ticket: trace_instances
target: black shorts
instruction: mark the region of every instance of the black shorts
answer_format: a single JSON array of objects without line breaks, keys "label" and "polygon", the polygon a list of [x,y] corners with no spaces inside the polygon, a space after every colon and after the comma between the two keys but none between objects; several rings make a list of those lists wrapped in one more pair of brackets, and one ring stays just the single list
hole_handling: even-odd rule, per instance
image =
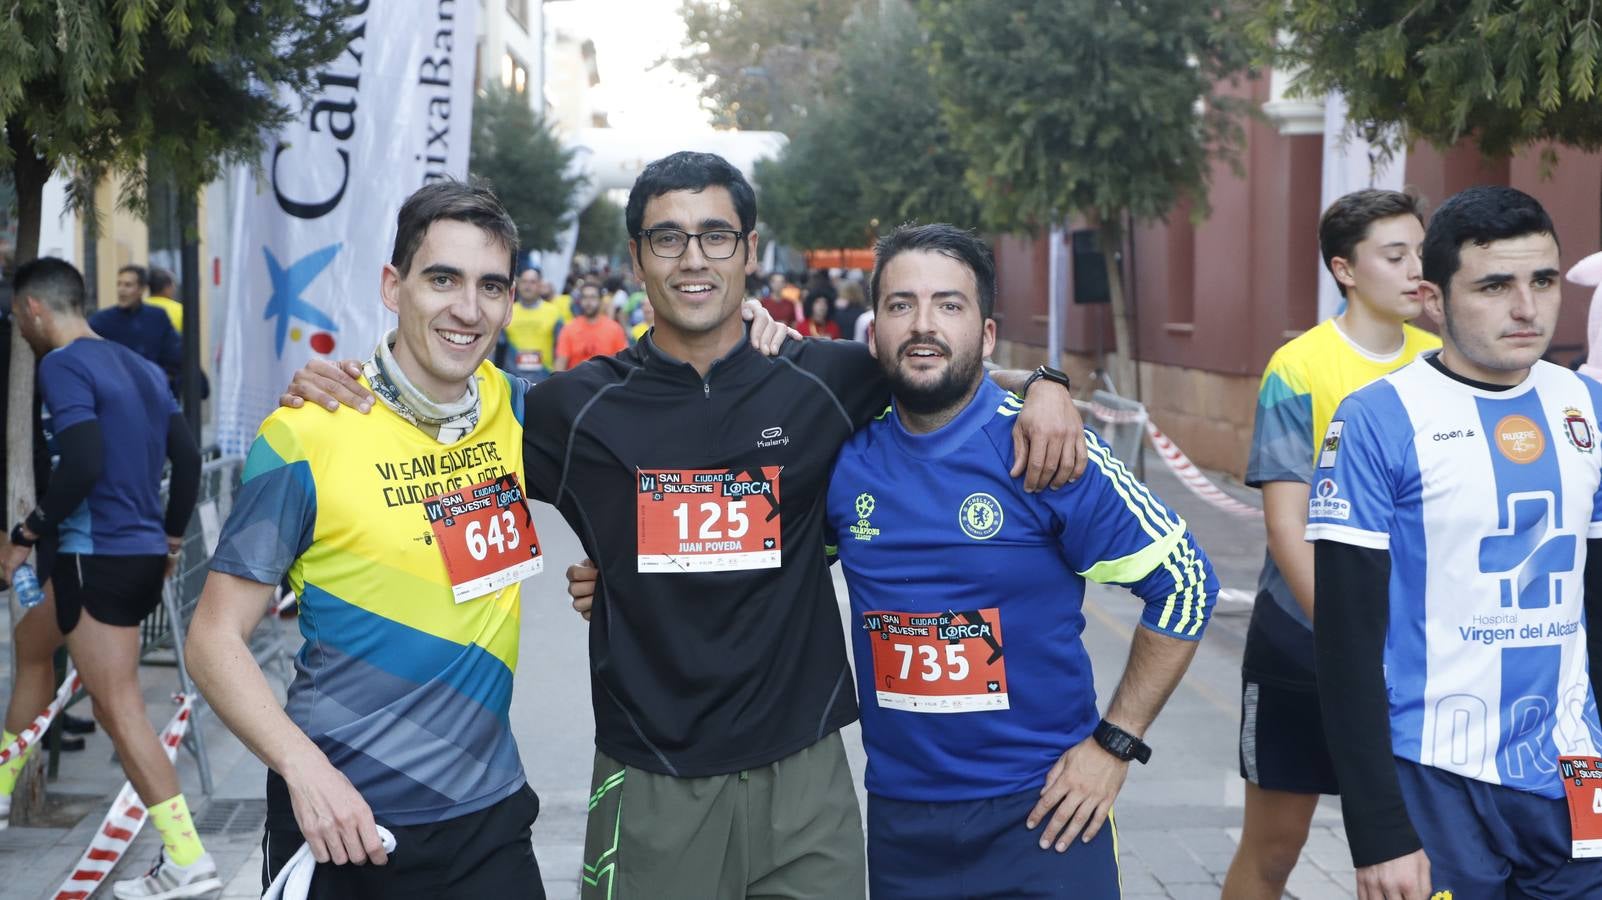
[{"label": "black shorts", "polygon": [[166,555],[114,556],[61,553],[55,556],[50,575],[55,600],[57,624],[63,634],[71,633],[78,623],[85,610],[98,622],[118,627],[136,627],[161,603],[166,561]]},{"label": "black shorts", "polygon": [[[539,801],[531,787],[525,785],[515,793],[485,809],[438,823],[408,826],[385,825],[396,837],[396,848],[384,866],[317,864],[306,900],[476,900],[507,897],[542,900],[546,897],[532,846],[531,828],[539,812]],[[269,786],[269,819],[263,838],[262,888],[264,892],[305,840],[295,827],[280,827],[283,815],[274,815],[275,799],[287,807],[287,788],[279,781],[285,797],[274,797],[274,785]]]},{"label": "black shorts", "polygon": [[1263,789],[1305,794],[1338,794],[1339,790],[1326,741],[1316,687],[1302,689],[1254,681],[1248,676],[1243,681],[1239,754],[1241,777]]}]

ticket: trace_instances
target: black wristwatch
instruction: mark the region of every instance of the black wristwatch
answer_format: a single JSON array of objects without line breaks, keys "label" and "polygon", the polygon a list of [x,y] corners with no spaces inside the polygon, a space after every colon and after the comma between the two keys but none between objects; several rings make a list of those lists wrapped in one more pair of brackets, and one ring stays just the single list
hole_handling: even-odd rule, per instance
[{"label": "black wristwatch", "polygon": [[1133,760],[1145,765],[1151,757],[1151,748],[1140,739],[1102,718],[1093,732],[1093,737],[1100,746],[1119,759],[1127,762]]},{"label": "black wristwatch", "polygon": [[16,546],[29,547],[35,546],[37,540],[29,540],[23,533],[23,523],[19,522],[14,526],[9,535],[10,543]]},{"label": "black wristwatch", "polygon": [[1071,383],[1068,375],[1061,370],[1047,366],[1041,365],[1036,368],[1027,379],[1019,393],[1020,398],[1025,396],[1029,388],[1038,380],[1044,380],[1058,384],[1071,391]]}]

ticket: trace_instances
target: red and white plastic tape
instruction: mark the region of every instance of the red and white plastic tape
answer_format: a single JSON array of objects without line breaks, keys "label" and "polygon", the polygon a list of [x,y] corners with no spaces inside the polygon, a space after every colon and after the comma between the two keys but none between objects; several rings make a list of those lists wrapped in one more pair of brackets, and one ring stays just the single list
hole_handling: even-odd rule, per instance
[{"label": "red and white plastic tape", "polygon": [[1079,404],[1100,420],[1113,424],[1142,424],[1155,450],[1167,466],[1186,487],[1199,497],[1223,511],[1246,518],[1261,518],[1262,510],[1235,499],[1214,484],[1180,449],[1177,445],[1154,425],[1145,410],[1114,410],[1099,404],[1079,402]]},{"label": "red and white plastic tape", "polygon": [[[146,810],[130,782],[125,783],[107,813],[90,845],[54,896],[54,900],[87,900],[101,885],[105,877],[117,864],[143,826],[147,817]],[[176,758],[177,749],[190,722],[193,704],[192,695],[177,695],[178,709],[158,737],[170,761]]]},{"label": "red and white plastic tape", "polygon": [[45,710],[16,737],[11,744],[0,749],[0,764],[4,764],[29,746],[36,743],[69,699],[81,686],[81,681],[75,669],[69,671],[54,699]]}]

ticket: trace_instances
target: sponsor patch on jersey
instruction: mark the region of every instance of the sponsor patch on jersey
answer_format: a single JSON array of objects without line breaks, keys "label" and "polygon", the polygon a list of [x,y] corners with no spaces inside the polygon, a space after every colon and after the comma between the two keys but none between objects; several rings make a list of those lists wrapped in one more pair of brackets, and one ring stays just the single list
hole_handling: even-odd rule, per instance
[{"label": "sponsor patch on jersey", "polygon": [[1318,482],[1309,503],[1309,519],[1317,518],[1346,520],[1350,519],[1350,502],[1337,497],[1338,487],[1332,478],[1324,478]]},{"label": "sponsor patch on jersey", "polygon": [[999,502],[989,494],[980,492],[969,495],[963,502],[959,510],[959,524],[963,532],[975,540],[986,540],[998,533],[1003,523],[1003,511]]},{"label": "sponsor patch on jersey", "polygon": [[1321,443],[1318,461],[1318,468],[1333,468],[1336,463],[1344,424],[1344,420],[1333,420],[1330,424]]},{"label": "sponsor patch on jersey", "polygon": [[1523,464],[1531,463],[1539,459],[1545,450],[1546,440],[1540,426],[1526,416],[1515,414],[1503,417],[1495,427],[1496,446],[1503,456],[1516,463]]},{"label": "sponsor patch on jersey", "polygon": [[1563,431],[1570,444],[1582,452],[1590,454],[1594,445],[1594,433],[1591,425],[1579,409],[1571,407],[1563,409],[1564,416]]},{"label": "sponsor patch on jersey", "polygon": [[867,492],[862,492],[855,499],[854,508],[858,521],[848,528],[856,541],[868,542],[880,534],[880,530],[869,521],[876,507],[876,501],[873,495]]}]

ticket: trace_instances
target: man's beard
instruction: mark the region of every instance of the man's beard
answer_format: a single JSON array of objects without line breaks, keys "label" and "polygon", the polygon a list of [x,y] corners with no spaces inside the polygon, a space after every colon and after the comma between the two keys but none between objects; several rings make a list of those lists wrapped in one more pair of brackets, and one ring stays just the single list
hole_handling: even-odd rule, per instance
[{"label": "man's beard", "polygon": [[[983,375],[983,364],[979,352],[956,354],[948,345],[936,338],[916,340],[909,339],[883,367],[896,402],[910,414],[928,416],[944,412],[961,403],[970,395],[976,383]],[[937,347],[947,356],[948,365],[934,382],[915,382],[901,371],[900,363],[907,348],[916,344],[925,344]]]}]

